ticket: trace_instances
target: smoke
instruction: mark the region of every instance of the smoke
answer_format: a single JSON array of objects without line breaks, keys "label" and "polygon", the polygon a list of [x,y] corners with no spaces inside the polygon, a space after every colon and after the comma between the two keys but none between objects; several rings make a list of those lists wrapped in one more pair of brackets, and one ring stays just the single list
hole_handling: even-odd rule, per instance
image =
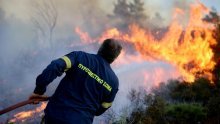
[{"label": "smoke", "polygon": [[[44,5],[44,1],[16,0],[9,1],[7,0],[0,0],[0,83],[0,110],[10,105],[26,99],[28,95],[32,93],[35,86],[35,79],[37,75],[41,73],[44,68],[54,59],[58,58],[74,50],[83,50],[95,53],[99,44],[92,43],[90,44],[82,44],[78,35],[74,32],[74,28],[78,27],[89,34],[92,38],[100,35],[105,29],[112,27],[124,27],[124,23],[127,21],[127,17],[122,16],[124,13],[117,13],[122,17],[116,17],[114,11],[114,5],[118,1],[109,1],[104,2],[100,0],[76,0],[72,1],[68,0],[51,0],[54,4],[58,14],[55,27],[53,30],[51,44],[48,35],[48,30],[47,25],[40,28],[33,21],[33,17],[36,19],[42,18],[42,15],[38,15],[39,9],[34,3],[35,2],[40,5]],[[119,78],[120,82],[119,91],[112,108],[119,112],[122,106],[126,105],[128,101],[126,97],[131,88],[135,88],[144,87],[147,92],[156,84],[167,80],[170,78],[177,78],[179,75],[176,71],[175,67],[165,62],[156,61],[152,62],[148,62],[144,61],[139,53],[135,53],[132,46],[125,46],[127,51],[121,54],[121,56],[112,66]],[[158,27],[165,27],[168,25],[172,15],[172,9],[177,7],[188,11],[191,0],[173,0],[169,2],[163,2],[158,0],[152,1],[144,1],[144,11],[143,15],[146,15],[146,20],[140,20],[141,25],[146,24],[145,28],[152,29]],[[59,80],[60,79],[53,81],[56,82],[50,85],[49,90],[46,94],[52,94]],[[11,118],[15,111],[0,117],[0,122],[4,122],[6,119]],[[187,15],[183,20],[187,21],[189,15]],[[42,32],[47,32],[45,37],[43,37]],[[127,4],[132,3],[132,1],[128,1]],[[23,109],[18,109],[19,112]],[[138,22],[140,21],[132,20]]]}]

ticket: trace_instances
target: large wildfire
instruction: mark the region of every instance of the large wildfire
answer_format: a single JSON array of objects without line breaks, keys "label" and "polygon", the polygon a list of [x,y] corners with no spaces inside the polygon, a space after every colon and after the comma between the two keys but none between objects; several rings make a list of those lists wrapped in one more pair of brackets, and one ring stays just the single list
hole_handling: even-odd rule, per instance
[{"label": "large wildfire", "polygon": [[179,71],[182,79],[188,82],[192,82],[198,77],[205,77],[211,80],[213,79],[211,72],[215,65],[213,58],[213,52],[211,47],[216,44],[216,40],[213,37],[213,32],[214,26],[204,21],[203,20],[204,15],[208,13],[209,9],[205,7],[202,3],[192,4],[190,10],[190,16],[187,24],[183,24],[182,17],[184,17],[186,13],[183,9],[176,8],[170,25],[167,32],[164,33],[163,37],[158,39],[151,32],[147,30],[142,28],[135,24],[130,24],[128,32],[122,32],[115,28],[110,29],[104,32],[100,37],[93,39],[89,37],[88,33],[81,31],[78,27],[74,30],[80,35],[81,41],[89,43],[99,41],[103,41],[104,39],[113,37],[118,39],[126,43],[132,44],[135,49],[141,54],[144,60],[149,61],[153,61],[157,60],[164,61],[168,62],[176,67]]},{"label": "large wildfire", "polygon": [[[123,32],[116,28],[112,28],[105,31],[97,38],[91,38],[87,32],[84,32],[78,27],[75,28],[75,32],[80,36],[82,42],[86,44],[96,42],[101,43],[104,39],[109,38],[115,38],[119,40],[124,44],[129,44],[141,55],[137,57],[133,55],[129,58],[138,61],[164,61],[169,63],[176,67],[180,74],[182,79],[188,82],[193,82],[196,78],[201,77],[205,77],[213,81],[213,76],[211,72],[216,64],[214,60],[213,61],[214,54],[211,47],[216,45],[216,41],[213,36],[213,32],[214,26],[211,24],[204,21],[203,20],[204,15],[208,13],[210,10],[201,3],[197,3],[190,6],[190,15],[187,23],[182,23],[182,18],[186,13],[183,9],[176,8],[173,15],[172,21],[169,26],[167,31],[163,35],[162,37],[158,38],[153,33],[146,29],[141,27],[136,24],[130,24],[128,32]],[[31,111],[22,112],[15,114],[13,119],[10,121],[14,122],[18,120],[24,120],[37,112],[38,113],[44,109],[45,105],[45,104],[35,110]],[[123,59],[124,55],[127,51],[124,49],[119,59]],[[149,78],[149,74],[144,74],[145,78]],[[166,73],[161,70],[159,69],[161,73]],[[159,76],[154,79],[157,80]]]}]

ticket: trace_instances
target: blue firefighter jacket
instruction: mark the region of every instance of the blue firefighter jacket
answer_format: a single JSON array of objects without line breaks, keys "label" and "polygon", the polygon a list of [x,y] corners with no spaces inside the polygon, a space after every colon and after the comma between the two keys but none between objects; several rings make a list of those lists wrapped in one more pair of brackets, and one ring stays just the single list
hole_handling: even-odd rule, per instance
[{"label": "blue firefighter jacket", "polygon": [[61,124],[92,124],[94,116],[98,116],[105,112],[111,105],[113,101],[118,90],[118,85],[119,85],[117,77],[111,68],[109,63],[105,60],[99,55],[86,53],[81,51],[76,51],[68,54],[56,60],[52,61],[42,73],[37,77],[36,82],[36,87],[34,93],[42,95],[46,90],[47,85],[53,81],[57,76],[61,76],[65,72],[66,74],[59,84],[55,92],[50,99],[46,108],[45,113],[46,123]]}]

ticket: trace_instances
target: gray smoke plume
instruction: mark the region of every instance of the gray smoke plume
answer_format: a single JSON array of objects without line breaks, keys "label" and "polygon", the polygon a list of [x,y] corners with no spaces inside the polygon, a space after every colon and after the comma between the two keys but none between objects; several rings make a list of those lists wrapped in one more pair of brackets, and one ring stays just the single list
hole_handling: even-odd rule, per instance
[{"label": "gray smoke plume", "polygon": [[[156,28],[166,27],[169,23],[172,13],[172,8],[177,7],[184,9],[189,9],[190,0],[172,0],[165,3],[158,0],[153,1],[147,0],[137,1],[117,0],[104,2],[100,0],[76,0],[72,1],[68,0],[47,0],[49,1],[37,0],[33,1],[27,0],[16,1],[0,0],[0,86],[0,110],[10,105],[26,99],[32,93],[35,86],[35,79],[52,60],[60,57],[74,50],[82,50],[89,52],[96,53],[99,43],[82,44],[79,37],[74,31],[74,27],[78,27],[89,34],[93,38],[98,37],[104,31],[109,28],[116,27],[123,31],[127,29],[129,24],[135,22],[147,30],[152,30]],[[171,74],[175,71],[175,67],[165,62],[148,62],[142,61],[140,54],[136,53],[132,45],[125,44],[127,51],[125,54],[124,60],[118,60],[113,67],[117,75],[119,76],[120,84],[119,92],[112,107],[115,112],[119,113],[121,108],[129,103],[126,97],[131,88],[147,87],[146,90],[149,91],[154,85],[154,81],[161,81],[176,77]],[[33,109],[33,106],[28,106],[6,114],[0,117],[0,123],[12,118],[15,113],[26,110]],[[48,88],[47,95],[52,95],[60,78],[53,82]],[[139,6],[143,7],[137,12],[131,9]],[[100,117],[94,121],[98,123],[102,121],[104,117]],[[125,2],[125,8],[128,7],[126,11],[122,10],[121,10],[123,2]],[[159,74],[156,74],[157,68],[162,68]],[[134,61],[134,58],[139,58],[141,61]],[[157,79],[165,75],[165,78]],[[38,117],[36,121],[40,121]],[[56,15],[55,10],[57,13],[57,18]],[[131,12],[129,15],[127,12]],[[118,8],[116,9],[116,4]]]}]

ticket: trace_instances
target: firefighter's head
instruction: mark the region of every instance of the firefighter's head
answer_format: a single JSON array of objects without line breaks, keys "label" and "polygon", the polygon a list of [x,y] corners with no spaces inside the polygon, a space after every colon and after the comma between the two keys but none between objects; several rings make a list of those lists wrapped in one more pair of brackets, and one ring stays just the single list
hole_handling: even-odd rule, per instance
[{"label": "firefighter's head", "polygon": [[102,56],[105,60],[111,64],[119,55],[122,49],[122,46],[121,45],[117,40],[113,39],[106,39],[100,47],[98,51],[98,55]]}]

